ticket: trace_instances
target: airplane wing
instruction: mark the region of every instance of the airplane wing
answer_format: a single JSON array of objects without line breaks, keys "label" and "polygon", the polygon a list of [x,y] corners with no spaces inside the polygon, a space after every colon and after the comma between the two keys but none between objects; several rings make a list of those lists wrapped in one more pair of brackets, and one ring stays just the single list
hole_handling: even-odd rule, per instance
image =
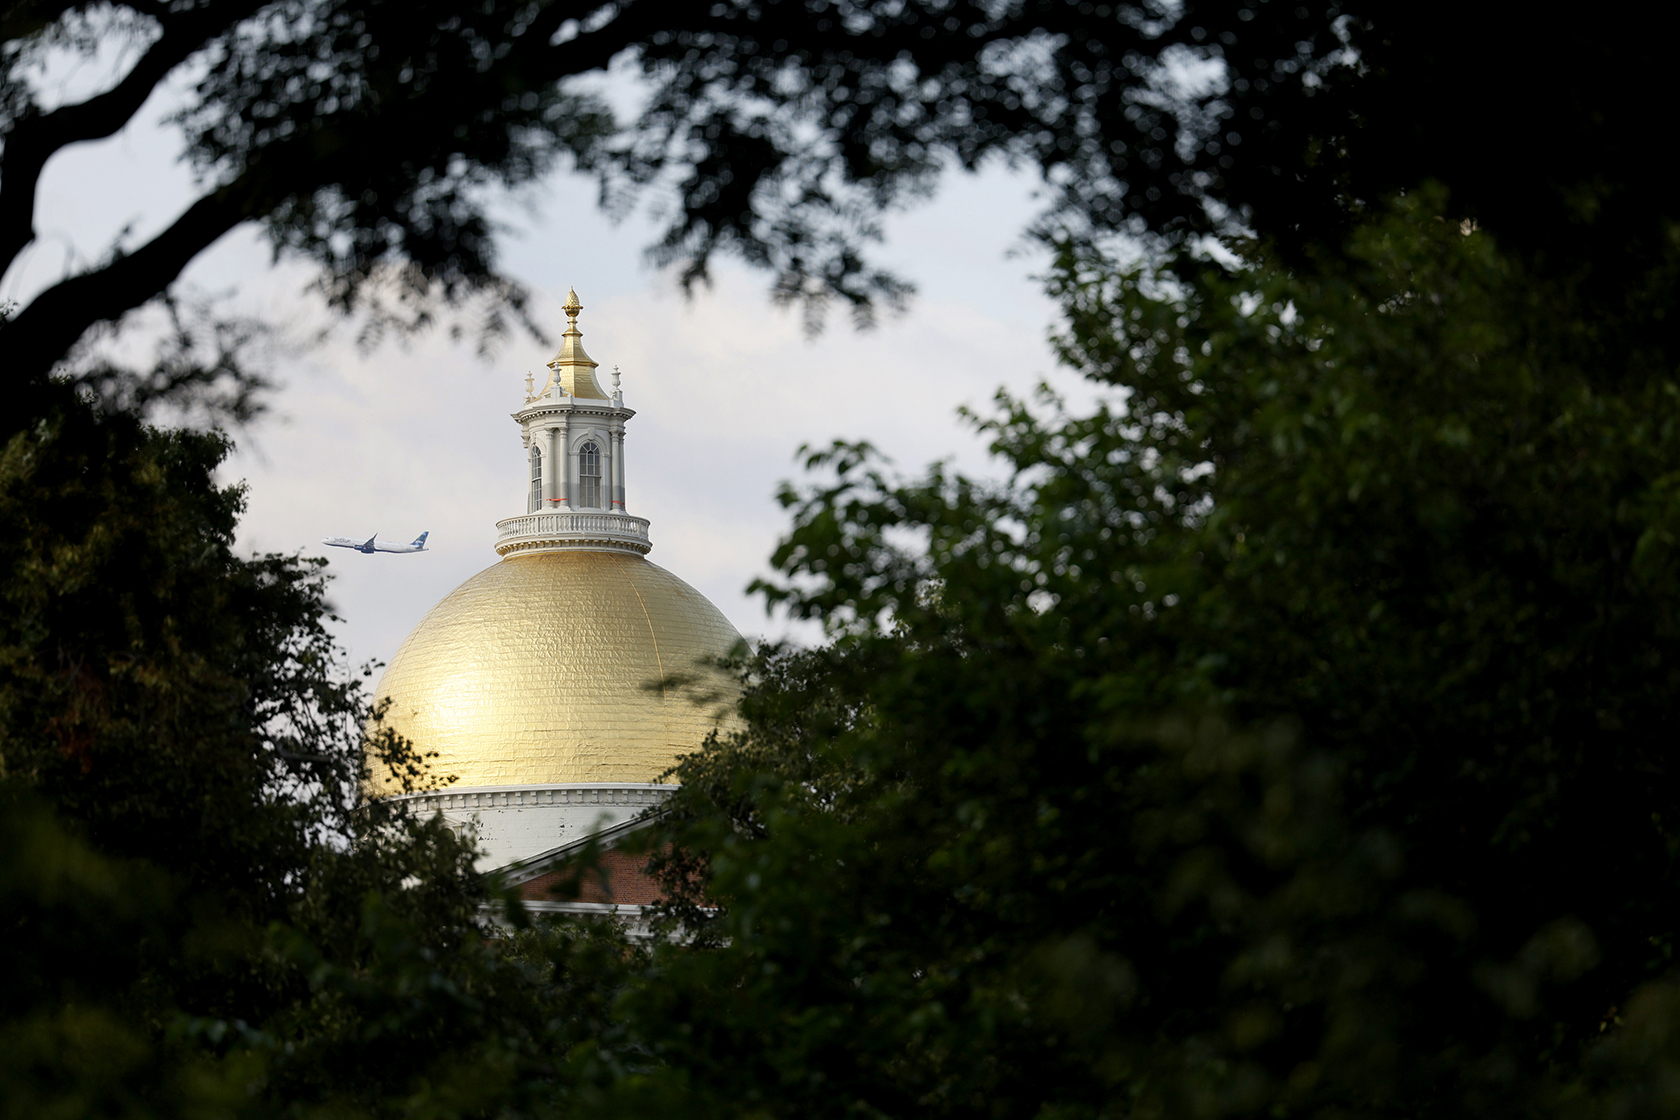
[{"label": "airplane wing", "polygon": [[375,535],[369,538],[364,544],[360,546],[363,550],[376,550],[376,541],[377,533]]}]

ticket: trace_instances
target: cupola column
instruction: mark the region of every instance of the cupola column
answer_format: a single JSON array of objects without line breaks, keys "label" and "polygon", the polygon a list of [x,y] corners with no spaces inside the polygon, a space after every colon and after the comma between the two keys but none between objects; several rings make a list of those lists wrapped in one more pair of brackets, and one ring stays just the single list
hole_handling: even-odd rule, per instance
[{"label": "cupola column", "polygon": [[627,511],[624,460],[624,439],[625,433],[621,423],[616,423],[612,438],[615,448],[614,462],[615,466],[613,504],[621,512]]},{"label": "cupola column", "polygon": [[547,429],[547,443],[543,482],[544,510],[556,509],[556,503],[561,497],[559,481],[563,467],[563,457],[561,450],[559,428],[552,426]]},{"label": "cupola column", "polygon": [[615,411],[609,427],[609,440],[613,447],[615,471],[609,496],[609,508],[622,513],[627,511],[626,500],[624,458],[625,411],[621,383],[621,372],[615,364],[612,374],[613,387],[611,397]]},{"label": "cupola column", "polygon": [[570,486],[571,471],[570,428],[570,415],[568,413],[562,416],[561,427],[557,430],[555,468],[557,472],[557,503],[555,507],[561,510],[568,510],[572,509]]},{"label": "cupola column", "polygon": [[616,465],[616,458],[610,427],[607,438],[603,441],[604,445],[602,451],[604,460],[602,482],[603,491],[600,500],[600,507],[610,512],[612,508],[612,499]]}]

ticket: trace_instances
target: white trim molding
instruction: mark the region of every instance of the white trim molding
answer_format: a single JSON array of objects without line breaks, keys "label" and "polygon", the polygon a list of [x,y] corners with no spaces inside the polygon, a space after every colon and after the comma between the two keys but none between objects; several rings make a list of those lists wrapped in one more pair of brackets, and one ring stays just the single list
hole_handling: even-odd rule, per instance
[{"label": "white trim molding", "polygon": [[583,549],[628,552],[643,556],[652,549],[647,519],[601,510],[586,511],[557,511],[527,514],[497,522],[498,537],[495,547],[498,554],[504,557],[515,553]]}]

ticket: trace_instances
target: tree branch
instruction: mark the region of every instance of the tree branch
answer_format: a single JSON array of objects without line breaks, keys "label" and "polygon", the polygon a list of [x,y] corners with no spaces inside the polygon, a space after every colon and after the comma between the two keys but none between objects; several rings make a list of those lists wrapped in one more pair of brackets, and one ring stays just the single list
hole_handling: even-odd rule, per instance
[{"label": "tree branch", "polygon": [[114,320],[163,292],[195,256],[237,225],[266,213],[286,192],[270,182],[270,177],[253,168],[233,181],[200,198],[169,227],[139,249],[96,270],[66,279],[41,293],[0,329],[0,348],[7,354],[6,379],[19,388],[44,384],[51,371],[90,326],[98,322]]},{"label": "tree branch", "polygon": [[260,0],[232,0],[221,4],[211,4],[165,21],[163,34],[115,87],[86,101],[21,118],[4,138],[4,150],[0,157],[0,274],[4,273],[35,235],[33,225],[40,175],[50,157],[71,144],[108,137],[128,124],[168,73],[202,47],[210,38],[235,24],[260,7]]},{"label": "tree branch", "polygon": [[0,11],[0,43],[9,43],[32,36],[49,26],[78,4],[74,0],[46,0],[46,2],[18,2],[5,5]]},{"label": "tree branch", "polygon": [[[637,42],[636,32],[646,32],[646,27],[637,27],[631,15],[623,11],[595,30],[583,33],[558,46],[551,46],[550,41],[567,19],[578,18],[580,11],[563,4],[552,4],[534,18],[528,30],[521,37],[511,59],[534,82],[553,82],[597,70],[606,72],[613,58]],[[595,9],[583,8],[580,13],[586,18]]]}]

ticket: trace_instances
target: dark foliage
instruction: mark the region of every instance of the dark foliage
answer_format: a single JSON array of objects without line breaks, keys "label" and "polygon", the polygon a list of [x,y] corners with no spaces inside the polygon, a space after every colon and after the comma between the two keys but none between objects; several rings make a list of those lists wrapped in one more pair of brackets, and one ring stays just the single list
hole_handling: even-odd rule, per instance
[{"label": "dark foliage", "polygon": [[[244,561],[232,551],[241,490],[216,486],[212,474],[230,446],[221,435],[151,430],[126,414],[99,413],[60,390],[64,400],[53,416],[9,437],[0,469],[0,585],[6,597],[0,697],[5,773],[39,791],[99,849],[156,863],[258,924],[289,916],[338,842],[344,850],[329,860],[348,874],[360,857],[352,839],[377,827],[361,820],[362,724],[370,716],[358,681],[342,676],[328,632],[319,563],[272,555]],[[394,740],[384,747],[397,765],[413,767]],[[461,859],[455,845],[436,838],[445,863]],[[345,887],[353,906],[372,881]]]},{"label": "dark foliage", "polygon": [[[1675,219],[1645,118],[1667,106],[1663,29],[1428,5],[729,2],[710,5],[189,0],[178,4],[11,3],[0,13],[0,267],[31,243],[41,172],[54,153],[120,131],[164,83],[191,72],[196,87],[176,120],[203,191],[167,229],[53,285],[0,321],[8,399],[0,477],[0,913],[21,980],[0,998],[3,1108],[17,1115],[728,1113],[807,1115],[1671,1115],[1676,1104],[1675,687]],[[944,169],[992,159],[1033,167],[1047,179],[1065,360],[1119,394],[1092,416],[1006,399],[988,427],[1016,477],[1000,488],[942,475],[894,483],[856,446],[813,457],[834,483],[800,495],[770,598],[830,626],[831,647],[761,657],[743,710],[749,729],[686,761],[663,857],[677,938],[642,957],[605,929],[517,932],[491,947],[476,924],[493,899],[448,831],[359,798],[367,708],[333,668],[318,572],[293,559],[232,554],[238,494],[213,484],[221,438],[147,429],[133,413],[161,399],[249,413],[248,330],[185,320],[148,371],[101,360],[90,339],[169,290],[192,257],[243,223],[319,266],[328,300],[376,333],[476,311],[488,335],[522,313],[519,287],[496,271],[487,195],[567,163],[599,176],[609,209],[672,190],[679,204],[655,255],[697,282],[720,251],[769,269],[780,299],[869,311],[906,291],[863,254],[880,212],[926,195]],[[51,52],[96,59],[126,44],[132,63],[99,95],[48,102],[31,69]],[[622,57],[643,71],[651,100],[627,123],[575,81]],[[1119,230],[1140,235],[1151,263],[1120,269],[1099,252]],[[386,735],[373,751],[423,783],[424,763]],[[1219,233],[1242,259],[1219,270],[1200,254]]]},{"label": "dark foliage", "polygon": [[[695,281],[722,250],[771,270],[779,298],[803,302],[815,314],[836,298],[863,316],[906,290],[864,256],[878,213],[931,191],[942,169],[1000,159],[1039,169],[1050,186],[1052,224],[1091,236],[1125,228],[1175,241],[1245,222],[1297,263],[1312,246],[1336,246],[1377,201],[1435,178],[1452,186],[1452,215],[1482,222],[1526,268],[1579,281],[1599,312],[1671,350],[1664,318],[1626,305],[1648,272],[1672,267],[1673,204],[1645,123],[1673,99],[1662,78],[1665,34],[1616,21],[1515,19],[1499,9],[1362,0],[1291,7],[1287,0],[1110,5],[1073,0],[634,2],[588,7],[500,0],[469,7],[447,0],[235,0],[97,5],[13,2],[0,17],[0,267],[10,267],[32,239],[41,170],[56,152],[121,130],[163,83],[191,72],[196,88],[177,119],[204,191],[166,230],[46,289],[2,327],[12,384],[35,385],[95,324],[114,321],[167,291],[190,259],[239,224],[261,223],[278,249],[318,261],[332,303],[366,314],[370,330],[430,323],[439,303],[476,307],[491,334],[524,306],[519,286],[496,272],[486,188],[530,183],[562,160],[600,176],[608,208],[625,207],[647,186],[676,192],[672,221],[654,253]],[[33,68],[51,52],[88,57],[126,47],[133,60],[102,94],[56,106],[37,90]],[[572,79],[601,71],[616,57],[641,66],[651,98],[637,121],[620,121]]]},{"label": "dark foliage", "polygon": [[400,804],[362,797],[372,766],[390,767],[411,787],[431,781],[423,758],[376,724],[359,680],[345,675],[329,636],[319,565],[292,557],[236,557],[231,539],[243,496],[212,478],[229,445],[222,436],[149,429],[124,412],[103,413],[60,384],[58,408],[5,442],[0,467],[0,915],[0,944],[10,972],[0,1000],[0,1113],[9,1116],[258,1116],[319,1109],[379,1114],[429,1100],[442,1111],[542,1106],[540,1086],[563,1079],[571,1048],[591,1039],[627,958],[614,929],[508,933],[497,948],[482,930],[497,896],[473,870],[471,845],[437,820],[414,819]]},{"label": "dark foliage", "polygon": [[703,1110],[821,1115],[1554,1115],[1665,1107],[1675,930],[1677,621],[1675,531],[1676,385],[1669,371],[1631,365],[1585,321],[1576,287],[1531,272],[1486,234],[1445,219],[1442,193],[1426,189],[1356,231],[1345,252],[1290,270],[1252,246],[1249,269],[1120,267],[1070,251],[1052,280],[1069,313],[1063,357],[1123,395],[1089,416],[1007,399],[988,428],[1015,481],[996,488],[942,475],[895,484],[856,446],[813,456],[834,482],[786,497],[796,516],[767,594],[830,628],[832,648],[766,655],[746,704],[749,730],[685,762],[671,837],[689,854],[667,859],[673,918],[699,927],[704,951],[677,950],[630,1004]]}]

